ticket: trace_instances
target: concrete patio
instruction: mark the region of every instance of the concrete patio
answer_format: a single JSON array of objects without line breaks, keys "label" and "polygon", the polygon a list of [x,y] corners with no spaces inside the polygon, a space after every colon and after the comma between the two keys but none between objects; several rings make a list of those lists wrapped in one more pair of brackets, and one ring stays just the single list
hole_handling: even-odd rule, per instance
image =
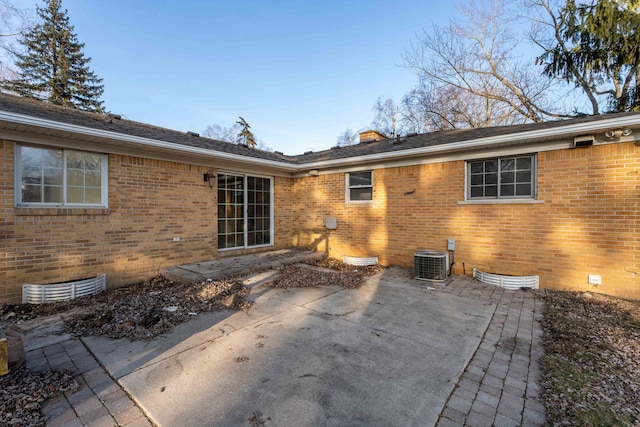
[{"label": "concrete patio", "polygon": [[44,409],[48,426],[67,425],[243,425],[286,425],[439,426],[544,425],[545,412],[540,400],[539,376],[541,303],[532,291],[506,291],[459,275],[444,288],[412,279],[409,269],[390,268],[371,278],[357,291],[331,287],[282,290],[266,286],[274,273],[270,270],[246,278],[256,305],[247,313],[228,311],[200,315],[166,335],[149,342],[133,342],[96,337],[70,339],[28,352],[28,367],[35,369],[73,369],[78,375],[80,389],[48,402]]}]

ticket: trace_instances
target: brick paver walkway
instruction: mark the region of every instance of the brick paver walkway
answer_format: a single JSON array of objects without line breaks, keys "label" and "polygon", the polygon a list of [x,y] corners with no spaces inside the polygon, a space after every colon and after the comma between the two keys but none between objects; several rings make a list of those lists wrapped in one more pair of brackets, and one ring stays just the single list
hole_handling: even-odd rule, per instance
[{"label": "brick paver walkway", "polygon": [[546,421],[546,410],[541,401],[539,381],[541,376],[540,360],[544,353],[541,345],[542,329],[541,325],[543,301],[535,295],[540,291],[523,290],[511,291],[491,285],[486,285],[467,277],[456,277],[444,288],[435,287],[438,291],[498,304],[480,345],[449,398],[438,422],[437,427],[481,426],[543,426]]},{"label": "brick paver walkway", "polygon": [[75,374],[78,387],[47,401],[41,409],[48,427],[104,426],[109,427],[115,426],[138,427],[153,425],[116,382],[112,379],[79,339],[73,339],[28,352],[27,357],[27,368],[32,371],[55,370],[67,370]]}]

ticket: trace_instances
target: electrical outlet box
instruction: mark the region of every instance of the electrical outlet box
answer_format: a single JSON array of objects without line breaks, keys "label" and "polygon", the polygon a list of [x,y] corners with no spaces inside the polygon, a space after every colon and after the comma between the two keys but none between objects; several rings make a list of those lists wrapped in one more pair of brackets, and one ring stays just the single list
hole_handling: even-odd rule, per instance
[{"label": "electrical outlet box", "polygon": [[451,251],[455,251],[455,239],[448,239],[447,243],[448,245],[448,250]]},{"label": "electrical outlet box", "polygon": [[588,276],[588,283],[591,285],[598,286],[602,284],[602,276],[600,275],[595,275],[591,274],[589,275]]},{"label": "electrical outlet box", "polygon": [[175,242],[177,242],[181,240],[181,238],[179,237],[174,237],[173,240]]}]

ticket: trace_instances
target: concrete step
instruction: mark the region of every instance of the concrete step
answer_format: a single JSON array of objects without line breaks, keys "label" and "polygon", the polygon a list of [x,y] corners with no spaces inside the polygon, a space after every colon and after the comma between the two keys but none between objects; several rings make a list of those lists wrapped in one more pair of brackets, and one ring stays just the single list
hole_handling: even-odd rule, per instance
[{"label": "concrete step", "polygon": [[162,269],[161,273],[170,280],[188,282],[196,282],[209,279],[218,280],[228,277],[244,276],[252,273],[277,269],[284,265],[299,263],[317,259],[325,258],[326,254],[322,252],[293,250],[289,249],[223,258]]},{"label": "concrete step", "polygon": [[250,289],[250,293],[246,300],[250,302],[256,302],[257,299],[270,289],[270,285],[282,274],[279,270],[268,270],[262,272],[254,273],[244,278],[243,283],[246,286]]}]

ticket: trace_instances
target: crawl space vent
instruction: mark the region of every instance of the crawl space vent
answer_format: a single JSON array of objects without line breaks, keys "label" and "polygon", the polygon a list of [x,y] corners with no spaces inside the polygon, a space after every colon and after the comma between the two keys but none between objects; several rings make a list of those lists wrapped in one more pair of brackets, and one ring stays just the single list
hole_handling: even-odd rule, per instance
[{"label": "crawl space vent", "polygon": [[422,250],[414,253],[414,276],[416,279],[436,282],[445,282],[447,278],[448,254],[439,251],[431,250]]},{"label": "crawl space vent", "polygon": [[523,288],[539,289],[539,276],[515,276],[499,275],[490,273],[486,273],[475,269],[473,271],[473,277],[483,283],[498,286],[510,290],[517,290]]},{"label": "crawl space vent", "polygon": [[29,284],[24,284],[22,291],[22,303],[35,304],[70,300],[81,297],[98,294],[106,289],[106,275],[104,274],[97,277],[78,281],[62,283],[37,285]]}]

